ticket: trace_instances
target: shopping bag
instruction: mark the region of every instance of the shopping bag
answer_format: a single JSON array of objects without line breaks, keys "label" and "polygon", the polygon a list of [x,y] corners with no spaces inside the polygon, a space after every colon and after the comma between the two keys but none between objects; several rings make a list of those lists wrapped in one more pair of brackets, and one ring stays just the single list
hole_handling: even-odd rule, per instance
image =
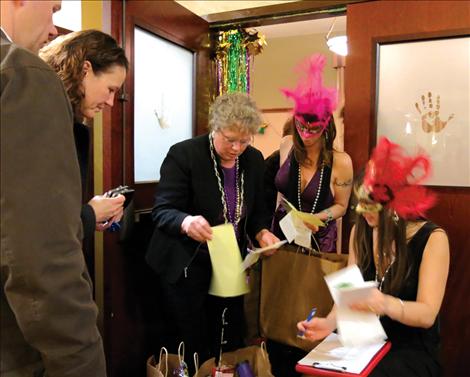
[{"label": "shopping bag", "polygon": [[[262,342],[261,346],[251,346],[243,348],[230,352],[223,353],[221,359],[221,365],[232,366],[235,370],[239,364],[247,362],[255,376],[260,377],[274,377],[271,371],[271,367],[265,343]],[[212,375],[212,370],[216,367],[215,358],[211,358],[203,363],[197,371],[194,377],[206,377]]]},{"label": "shopping bag", "polygon": [[273,255],[263,259],[261,277],[260,320],[261,335],[277,342],[310,351],[315,344],[297,336],[296,323],[307,318],[313,307],[317,309],[316,316],[323,317],[327,315],[332,308],[333,302],[327,286],[324,280],[324,276],[345,267],[347,263],[347,255],[315,252],[304,248],[289,245],[281,248]]},{"label": "shopping bag", "polygon": [[165,347],[161,347],[158,363],[157,363],[153,354],[147,361],[147,377],[156,377],[189,376],[186,364],[184,360],[184,344],[182,341],[179,346],[177,355],[173,354],[169,354]]}]

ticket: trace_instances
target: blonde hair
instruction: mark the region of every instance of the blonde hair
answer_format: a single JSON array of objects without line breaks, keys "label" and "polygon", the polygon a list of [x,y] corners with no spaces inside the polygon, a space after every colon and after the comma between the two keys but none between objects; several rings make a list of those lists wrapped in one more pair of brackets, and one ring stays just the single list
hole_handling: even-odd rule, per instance
[{"label": "blonde hair", "polygon": [[215,131],[223,129],[235,129],[242,133],[247,133],[254,135],[258,130],[262,123],[262,119],[259,111],[255,103],[250,96],[244,93],[237,92],[233,92],[218,96],[210,108],[209,117],[209,127],[210,131]]}]

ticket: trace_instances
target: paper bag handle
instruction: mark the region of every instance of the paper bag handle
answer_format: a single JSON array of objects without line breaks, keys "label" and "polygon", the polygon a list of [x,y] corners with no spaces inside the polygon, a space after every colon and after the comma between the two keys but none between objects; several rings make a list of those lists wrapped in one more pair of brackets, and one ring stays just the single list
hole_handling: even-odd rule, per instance
[{"label": "paper bag handle", "polygon": [[260,346],[261,350],[261,353],[263,357],[267,362],[269,361],[267,351],[266,342],[264,341],[262,341]]},{"label": "paper bag handle", "polygon": [[166,348],[164,347],[162,347],[160,351],[159,360],[159,371],[163,374],[161,369],[162,363],[162,357],[164,353],[165,355],[165,377],[167,377],[168,371],[168,352]]},{"label": "paper bag handle", "polygon": [[178,349],[178,353],[179,363],[180,365],[183,364],[185,356],[185,349],[184,342],[180,342]]},{"label": "paper bag handle", "polygon": [[[295,252],[297,253],[301,252],[301,253],[310,256],[321,256],[321,251],[319,250],[316,250],[312,248],[308,248],[300,246],[297,246]],[[305,254],[304,251],[303,253],[302,250],[305,250],[309,253]],[[316,242],[315,238],[313,237],[312,237],[314,240]],[[318,242],[317,245],[318,249],[319,249]]]},{"label": "paper bag handle", "polygon": [[198,377],[199,373],[199,360],[198,353],[196,352],[194,352],[193,356],[195,371],[195,377]]}]

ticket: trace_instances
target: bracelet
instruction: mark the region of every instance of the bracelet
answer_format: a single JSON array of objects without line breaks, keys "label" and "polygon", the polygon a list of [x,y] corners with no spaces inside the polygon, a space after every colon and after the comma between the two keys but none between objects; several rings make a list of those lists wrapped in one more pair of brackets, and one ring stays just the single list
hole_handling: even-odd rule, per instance
[{"label": "bracelet", "polygon": [[397,298],[401,306],[401,314],[400,319],[403,320],[405,312],[404,314],[404,311],[405,307],[404,306],[404,302],[399,298]]},{"label": "bracelet", "polygon": [[324,224],[327,224],[333,220],[334,219],[333,216],[332,211],[328,208],[327,208],[322,211],[323,212],[327,214],[327,218],[324,222],[326,223]]}]

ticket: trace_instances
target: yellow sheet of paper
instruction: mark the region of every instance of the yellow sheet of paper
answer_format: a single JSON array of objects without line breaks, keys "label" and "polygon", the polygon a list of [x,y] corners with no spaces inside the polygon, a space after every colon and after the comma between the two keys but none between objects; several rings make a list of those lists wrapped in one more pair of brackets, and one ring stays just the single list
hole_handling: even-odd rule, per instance
[{"label": "yellow sheet of paper", "polygon": [[319,226],[325,226],[325,224],[316,216],[310,213],[302,212],[298,210],[288,201],[284,198],[283,199],[283,203],[285,204],[286,210],[291,211],[293,211],[293,216],[297,217],[303,221],[312,225]]},{"label": "yellow sheet of paper", "polygon": [[220,297],[233,297],[242,295],[249,292],[249,288],[246,279],[246,274],[240,268],[242,260],[234,229],[232,224],[225,224],[213,227],[212,240],[207,242],[211,260],[212,268],[212,276],[209,290],[209,294]]}]

